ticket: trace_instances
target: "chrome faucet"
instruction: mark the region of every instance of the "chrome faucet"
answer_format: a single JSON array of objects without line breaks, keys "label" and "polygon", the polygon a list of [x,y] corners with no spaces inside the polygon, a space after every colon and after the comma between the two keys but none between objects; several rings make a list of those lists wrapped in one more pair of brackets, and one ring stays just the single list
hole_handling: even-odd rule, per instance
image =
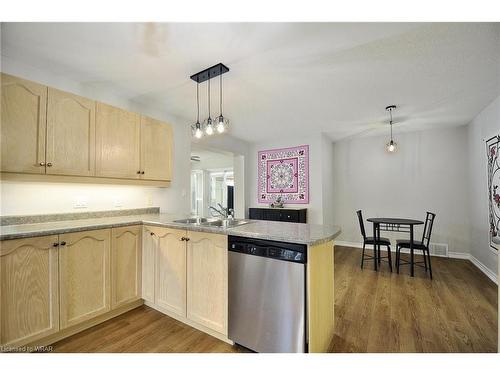
[{"label": "chrome faucet", "polygon": [[218,202],[219,209],[212,206],[209,206],[210,209],[215,211],[222,217],[230,220],[234,219],[234,209],[229,209],[224,207],[219,203]]}]

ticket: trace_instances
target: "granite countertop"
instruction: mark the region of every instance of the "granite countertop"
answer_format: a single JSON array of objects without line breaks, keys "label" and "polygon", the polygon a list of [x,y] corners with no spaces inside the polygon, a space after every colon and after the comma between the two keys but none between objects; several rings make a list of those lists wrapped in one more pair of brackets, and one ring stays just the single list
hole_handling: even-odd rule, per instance
[{"label": "granite countertop", "polygon": [[332,240],[340,234],[340,227],[334,226],[291,223],[254,220],[247,220],[248,224],[230,228],[224,228],[177,223],[173,221],[187,217],[178,215],[157,213],[149,214],[132,215],[56,221],[26,224],[8,225],[0,226],[0,240],[14,239],[58,234],[88,230],[92,230],[142,224],[160,226],[213,233],[246,237],[315,245]]}]

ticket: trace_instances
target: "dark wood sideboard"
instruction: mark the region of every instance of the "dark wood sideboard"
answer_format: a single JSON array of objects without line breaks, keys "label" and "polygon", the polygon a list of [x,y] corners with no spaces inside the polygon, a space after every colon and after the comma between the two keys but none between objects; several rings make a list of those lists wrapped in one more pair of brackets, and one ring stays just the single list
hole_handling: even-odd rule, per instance
[{"label": "dark wood sideboard", "polygon": [[307,208],[300,209],[292,208],[272,208],[258,207],[249,208],[249,219],[260,220],[281,221],[286,222],[307,223]]}]

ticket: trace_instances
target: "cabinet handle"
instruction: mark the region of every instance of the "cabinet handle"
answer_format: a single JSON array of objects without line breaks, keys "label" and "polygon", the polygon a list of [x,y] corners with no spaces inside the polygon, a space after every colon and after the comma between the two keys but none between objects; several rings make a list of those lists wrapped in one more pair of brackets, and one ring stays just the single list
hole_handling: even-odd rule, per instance
[{"label": "cabinet handle", "polygon": [[185,241],[189,241],[191,239],[186,237],[185,240]]},{"label": "cabinet handle", "polygon": [[141,174],[144,175],[146,173],[143,171],[141,171]]},{"label": "cabinet handle", "polygon": [[40,162],[39,165],[41,166],[45,166],[45,162]]},{"label": "cabinet handle", "polygon": [[59,245],[59,243],[53,243],[53,247],[58,247]]},{"label": "cabinet handle", "polygon": [[150,235],[153,236],[156,234],[152,232],[151,233],[150,231]]},{"label": "cabinet handle", "polygon": [[187,239],[185,237],[181,237],[180,240],[180,241],[184,241]]},{"label": "cabinet handle", "polygon": [[58,245],[63,246],[67,245],[66,244],[66,243],[67,242],[63,241]]},{"label": "cabinet handle", "polygon": [[141,171],[137,171],[137,174],[141,174]]},{"label": "cabinet handle", "polygon": [[48,166],[46,167],[52,167],[52,163],[50,162],[49,161],[46,165]]}]

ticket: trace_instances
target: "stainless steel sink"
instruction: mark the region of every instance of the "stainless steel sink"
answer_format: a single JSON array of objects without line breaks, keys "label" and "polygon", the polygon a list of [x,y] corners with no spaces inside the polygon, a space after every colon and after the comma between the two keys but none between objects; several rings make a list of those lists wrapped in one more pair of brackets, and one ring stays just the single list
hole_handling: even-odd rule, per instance
[{"label": "stainless steel sink", "polygon": [[200,225],[207,222],[209,220],[206,218],[186,218],[188,219],[184,219],[174,220],[175,223],[189,224]]},{"label": "stainless steel sink", "polygon": [[175,223],[187,224],[204,226],[217,227],[233,227],[243,225],[249,223],[249,221],[238,219],[228,219],[206,218],[187,218],[185,219],[174,220]]},{"label": "stainless steel sink", "polygon": [[243,225],[248,223],[250,222],[245,220],[231,219],[218,219],[220,220],[208,221],[206,222],[201,224],[202,226],[221,227],[233,227]]}]

